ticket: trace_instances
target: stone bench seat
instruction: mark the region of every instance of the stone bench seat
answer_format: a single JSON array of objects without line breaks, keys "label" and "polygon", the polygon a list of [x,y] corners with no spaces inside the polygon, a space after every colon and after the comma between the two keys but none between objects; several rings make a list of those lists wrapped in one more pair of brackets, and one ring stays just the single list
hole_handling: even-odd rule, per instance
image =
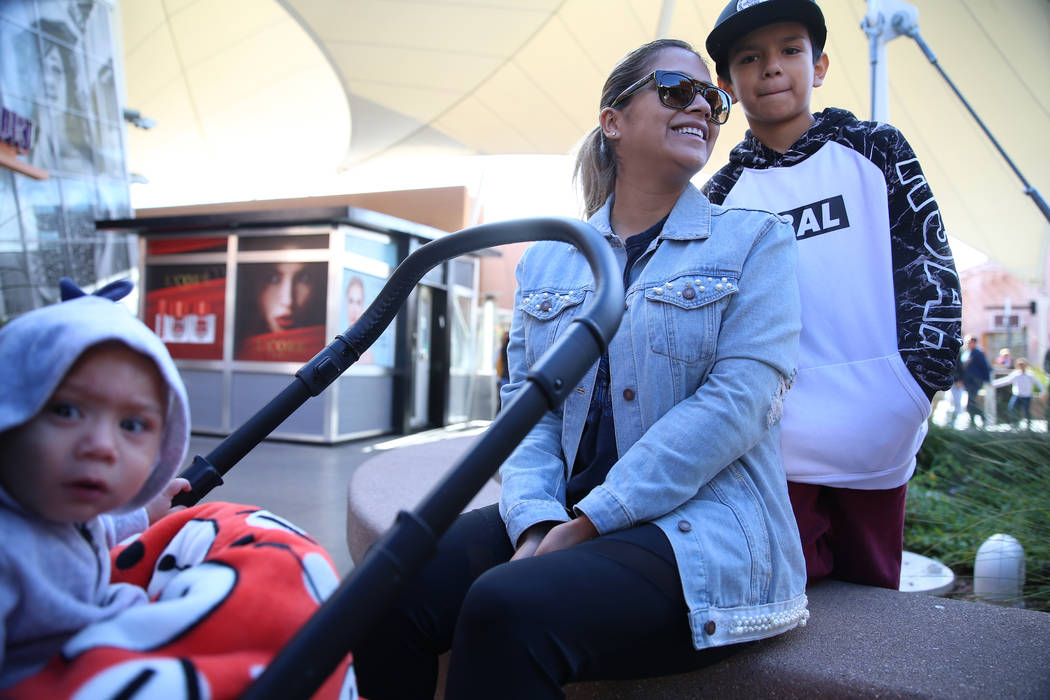
[{"label": "stone bench seat", "polygon": [[[774,638],[745,645],[736,654],[708,668],[686,674],[641,680],[576,683],[565,688],[571,700],[680,700],[690,698],[911,698],[1003,700],[1017,698],[1050,699],[1050,614],[829,581],[809,588],[811,618],[807,626]],[[467,451],[476,437],[454,438],[386,451],[363,463],[352,476],[348,489],[347,539],[353,561],[360,561],[368,547],[391,525],[398,510],[414,508],[445,473]],[[490,482],[468,507],[474,508],[497,501],[499,484]]]}]

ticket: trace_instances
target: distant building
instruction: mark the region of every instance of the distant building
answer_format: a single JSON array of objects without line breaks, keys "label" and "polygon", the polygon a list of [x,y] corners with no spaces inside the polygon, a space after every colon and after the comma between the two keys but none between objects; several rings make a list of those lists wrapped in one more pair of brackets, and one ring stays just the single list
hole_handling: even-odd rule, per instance
[{"label": "distant building", "polygon": [[95,229],[94,220],[130,217],[129,177],[126,169],[124,121],[119,86],[123,84],[121,57],[114,49],[111,3],[58,0],[50,2],[7,2],[0,2],[0,248],[0,319],[9,319],[28,310],[57,301],[59,277],[66,276],[89,291],[113,279],[132,275],[137,261],[136,237],[126,233],[99,234]]},{"label": "distant building", "polygon": [[[58,300],[58,279],[68,277],[88,292],[121,277],[136,281],[136,291],[124,301],[168,343],[190,388],[195,431],[222,435],[230,432],[288,383],[295,370],[354,320],[359,308],[372,301],[395,266],[427,240],[466,227],[472,207],[464,188],[366,194],[293,201],[250,202],[133,212],[130,203],[126,128],[152,128],[152,119],[124,105],[122,58],[113,3],[54,0],[44,2],[0,0],[0,322]],[[491,304],[483,314],[479,290],[479,255],[465,255],[441,264],[423,278],[398,318],[337,385],[285,422],[276,436],[328,443],[386,432],[406,432],[493,415],[495,382],[490,361],[495,334]],[[268,279],[295,267],[297,288],[312,289],[297,316],[248,322],[247,301],[261,299],[261,291],[248,292],[253,277]],[[318,215],[303,221],[303,207]]]},{"label": "distant building", "polygon": [[1025,357],[1034,365],[1042,367],[1044,355],[1050,342],[1048,322],[1050,315],[1050,299],[1045,288],[1039,289],[1024,283],[996,264],[989,262],[964,270],[960,274],[963,304],[962,330],[964,334],[974,335],[988,354],[990,361],[994,361],[1001,349],[1008,347],[1013,358]]}]

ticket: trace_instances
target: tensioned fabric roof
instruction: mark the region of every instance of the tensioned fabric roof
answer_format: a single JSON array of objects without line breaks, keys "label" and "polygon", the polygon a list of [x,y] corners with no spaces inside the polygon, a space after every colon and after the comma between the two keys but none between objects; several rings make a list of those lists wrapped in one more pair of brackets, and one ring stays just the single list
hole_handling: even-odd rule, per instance
[{"label": "tensioned fabric roof", "polygon": [[[388,159],[428,168],[428,156],[446,153],[568,153],[596,121],[598,95],[606,74],[625,52],[657,36],[681,37],[700,47],[725,3],[721,0],[224,0],[125,0],[121,5],[128,105],[159,122],[152,132],[132,131],[128,139],[131,170],[145,174],[153,187],[195,184],[194,203],[208,200],[208,183],[237,181],[261,190],[279,179],[292,180],[285,197],[316,179]],[[889,43],[890,119],[910,139],[937,197],[949,234],[981,251],[1026,282],[1042,282],[1050,227],[998,152],[912,39],[901,37]],[[1028,180],[1046,199],[1050,192],[1050,0],[915,0],[922,34],[944,68]],[[838,105],[870,119],[869,43],[860,25],[867,9],[864,0],[824,0],[831,68],[825,85],[814,92],[814,109]],[[747,125],[739,110],[722,130],[711,166],[722,164]]]}]

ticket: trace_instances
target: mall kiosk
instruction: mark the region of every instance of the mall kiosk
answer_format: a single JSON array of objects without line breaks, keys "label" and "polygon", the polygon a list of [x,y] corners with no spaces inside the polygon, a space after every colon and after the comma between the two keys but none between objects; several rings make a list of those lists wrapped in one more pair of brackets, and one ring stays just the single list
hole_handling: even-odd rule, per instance
[{"label": "mall kiosk", "polygon": [[[427,226],[357,207],[333,206],[304,209],[152,217],[98,222],[99,231],[136,232],[140,237],[138,314],[166,343],[187,385],[194,433],[226,436],[285,386],[301,365],[355,321],[382,288],[391,272],[414,250],[446,232]],[[306,403],[276,430],[270,437],[303,442],[334,443],[387,433],[402,434],[469,418],[469,398],[460,385],[474,363],[471,327],[477,303],[478,259],[466,254],[435,267],[420,282],[395,320],[362,358],[329,389]]]}]

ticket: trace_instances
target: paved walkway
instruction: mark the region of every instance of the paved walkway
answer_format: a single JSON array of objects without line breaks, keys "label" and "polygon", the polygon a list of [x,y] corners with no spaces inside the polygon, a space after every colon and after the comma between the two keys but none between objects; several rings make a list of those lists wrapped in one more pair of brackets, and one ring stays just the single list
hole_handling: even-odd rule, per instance
[{"label": "paved walkway", "polygon": [[[353,567],[346,540],[347,485],[352,474],[360,464],[382,452],[394,448],[480,432],[489,422],[475,422],[399,437],[389,435],[332,446],[264,440],[226,474],[223,485],[213,490],[203,501],[230,501],[263,507],[303,528],[318,540],[331,555],[341,576],[345,576]],[[221,442],[221,438],[194,435],[191,439],[187,461],[198,455],[205,456]]]},{"label": "paved walkway", "polygon": [[[943,426],[951,426],[959,430],[963,430],[972,428],[966,408],[966,398],[964,394],[961,404],[961,411],[956,415],[952,416],[952,398],[950,393],[946,393],[935,403],[932,419],[935,424]],[[998,432],[1021,431],[1028,429],[1034,432],[1046,433],[1048,429],[1046,419],[1032,420],[1030,428],[1026,428],[1025,422],[1014,424],[1007,422],[1008,416],[999,415],[996,423],[983,427],[991,432]],[[1044,397],[1038,396],[1033,400],[1033,404],[1046,401]],[[1037,413],[1034,405],[1032,413]]]}]

